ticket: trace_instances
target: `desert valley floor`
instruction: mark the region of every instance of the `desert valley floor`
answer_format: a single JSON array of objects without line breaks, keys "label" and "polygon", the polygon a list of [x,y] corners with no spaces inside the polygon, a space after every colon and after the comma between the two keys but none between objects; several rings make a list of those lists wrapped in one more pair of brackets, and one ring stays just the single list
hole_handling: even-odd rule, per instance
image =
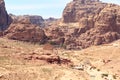
[{"label": "desert valley floor", "polygon": [[[56,63],[50,63],[45,59],[40,58],[41,56],[49,58],[50,57],[46,57],[49,55],[49,56],[54,54],[54,52],[52,52],[49,54],[45,54],[44,50],[42,45],[35,44],[23,42],[13,40],[9,40],[5,38],[0,38],[0,80],[120,80],[120,56],[120,40],[114,42],[110,44],[106,44],[98,46],[93,46],[86,49],[80,50],[71,50],[57,49],[58,53],[57,55],[59,55],[62,62],[62,58],[69,61],[68,63],[67,61],[65,62],[60,64]],[[107,78],[112,78],[110,79]]]}]

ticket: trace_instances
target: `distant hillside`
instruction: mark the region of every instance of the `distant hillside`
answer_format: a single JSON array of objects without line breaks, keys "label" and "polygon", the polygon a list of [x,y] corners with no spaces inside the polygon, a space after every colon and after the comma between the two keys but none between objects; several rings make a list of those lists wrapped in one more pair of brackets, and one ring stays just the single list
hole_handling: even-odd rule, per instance
[{"label": "distant hillside", "polygon": [[21,22],[25,23],[23,22],[34,24],[42,27],[46,26],[44,24],[44,20],[41,16],[35,15],[22,15],[18,16],[11,14],[9,15],[12,17],[13,21],[13,23]]}]

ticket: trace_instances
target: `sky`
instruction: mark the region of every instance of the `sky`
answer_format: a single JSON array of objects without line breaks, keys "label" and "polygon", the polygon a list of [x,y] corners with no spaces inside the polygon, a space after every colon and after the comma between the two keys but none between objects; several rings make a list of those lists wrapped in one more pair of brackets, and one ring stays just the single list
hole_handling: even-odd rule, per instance
[{"label": "sky", "polygon": [[[67,3],[68,3],[73,0],[5,0],[6,8],[8,13],[11,13],[17,15],[39,15],[43,17],[43,18],[47,18],[51,17],[60,18],[62,15],[62,13]],[[113,3],[120,4],[120,0],[100,0],[104,2]]]}]

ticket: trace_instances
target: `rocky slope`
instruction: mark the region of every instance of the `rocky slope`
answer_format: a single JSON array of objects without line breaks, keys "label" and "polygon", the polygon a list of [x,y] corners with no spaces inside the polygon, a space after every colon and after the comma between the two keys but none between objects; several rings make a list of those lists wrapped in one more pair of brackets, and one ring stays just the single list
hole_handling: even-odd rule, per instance
[{"label": "rocky slope", "polygon": [[28,15],[16,16],[12,14],[10,14],[11,17],[13,21],[7,30],[4,31],[0,33],[0,36],[3,36],[9,38],[7,39],[11,39],[23,41],[34,42],[38,42],[42,44],[43,43],[47,42],[48,38],[45,33],[43,29],[47,27],[49,27],[53,25],[55,22],[55,27],[56,25],[56,23],[58,19],[52,18],[44,19],[40,16],[34,15],[36,16]]},{"label": "rocky slope", "polygon": [[[68,49],[79,49],[88,47],[92,45],[98,45],[102,44],[109,43],[120,38],[120,7],[119,5],[103,3],[98,0],[74,0],[68,4],[67,5],[64,10],[63,13],[63,19],[62,17],[63,23],[61,24],[67,24],[65,25],[58,25],[60,29],[58,29],[63,31],[61,31],[64,35],[65,41],[64,43]],[[60,32],[56,31],[57,32],[59,33]]]},{"label": "rocky slope", "polygon": [[39,26],[29,23],[26,21],[21,21],[23,22],[19,22],[13,23],[11,24],[8,29],[3,32],[3,36],[7,37],[9,39],[19,40],[22,41],[35,42],[39,42],[41,44],[46,42],[47,38],[47,37],[44,32]]},{"label": "rocky slope", "polygon": [[6,29],[10,24],[12,21],[12,20],[9,16],[6,11],[5,6],[4,0],[0,0],[0,31],[2,31]]}]

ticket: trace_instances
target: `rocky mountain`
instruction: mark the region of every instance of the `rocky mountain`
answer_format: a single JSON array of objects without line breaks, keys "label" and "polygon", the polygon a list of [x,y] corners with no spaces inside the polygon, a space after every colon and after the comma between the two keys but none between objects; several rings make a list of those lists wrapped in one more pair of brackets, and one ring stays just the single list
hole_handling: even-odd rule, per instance
[{"label": "rocky mountain", "polygon": [[[11,15],[9,16],[6,11],[5,6],[4,0],[0,0],[0,20],[1,18],[0,23],[0,30],[3,30],[0,32],[0,36],[3,36],[9,38],[7,39],[11,39],[23,41],[38,42],[42,44],[43,43],[47,40],[47,38],[44,32],[40,27],[40,24],[42,27],[44,20],[41,16],[31,16],[27,15],[21,16],[17,16]],[[11,22],[11,26],[10,24]]]},{"label": "rocky mountain", "polygon": [[107,4],[99,2],[101,1],[95,0],[73,0],[72,2],[68,3],[63,12],[63,22],[67,23],[74,22],[81,22],[87,18],[91,18],[90,19],[94,17],[95,15],[99,14],[99,13]]},{"label": "rocky mountain", "polygon": [[8,14],[12,17],[13,21],[13,23],[22,22],[20,23],[24,22],[22,23],[26,22],[32,24],[37,25],[41,27],[44,27],[45,26],[44,21],[44,20],[41,16],[35,15],[23,15],[17,16],[12,14]]},{"label": "rocky mountain", "polygon": [[[16,21],[17,22],[12,21],[14,22],[9,26],[9,28],[3,32],[3,36],[7,37],[9,39],[18,40],[22,41],[35,42],[39,42],[41,44],[46,42],[47,38],[47,35],[46,37],[45,33],[43,29],[41,29],[41,27],[35,24],[32,24],[28,19],[23,17],[24,18],[20,17],[21,18]],[[13,20],[15,20],[14,18]]]},{"label": "rocky mountain", "polygon": [[12,20],[7,13],[5,6],[4,0],[0,0],[0,31],[2,31],[6,29],[10,24],[12,21]]},{"label": "rocky mountain", "polygon": [[21,22],[25,23],[23,22],[27,23],[25,22],[36,25],[42,27],[40,28],[48,27],[57,22],[59,19],[51,17],[47,19],[45,19],[41,16],[37,15],[19,15],[9,14],[12,19],[13,19],[13,23],[17,23],[19,22],[23,23]]},{"label": "rocky mountain", "polygon": [[[13,21],[10,26],[6,20],[7,20],[3,15],[1,9],[5,9],[0,7],[0,28],[5,31],[0,32],[0,79],[3,80],[120,80],[120,7],[119,5],[103,3],[98,0],[74,0],[67,5],[63,13],[63,18],[56,20],[58,19],[51,18],[43,20],[40,16],[29,16],[27,15],[23,16],[19,16],[9,15],[12,17]],[[45,28],[41,26],[40,22],[43,22],[45,24]],[[67,49],[79,49],[77,50],[65,50]],[[37,41],[37,44],[32,43]],[[94,45],[101,45],[99,46],[92,46]],[[7,26],[3,25],[4,22]],[[7,28],[8,24],[10,27]],[[61,49],[64,47],[65,49]],[[44,45],[39,45],[42,44]]]},{"label": "rocky mountain", "polygon": [[[118,39],[120,39],[120,19],[119,21],[120,15],[120,6],[115,4],[112,4],[104,3],[98,0],[73,0],[72,2],[68,3],[63,12],[63,16],[61,20],[63,21],[61,21],[59,20],[56,25],[54,24],[45,30],[46,35],[47,35],[52,43],[57,44],[61,44],[61,41],[66,48],[67,49],[81,49],[86,48],[93,45],[99,45],[109,43]],[[63,40],[60,39],[64,39],[64,43]]]},{"label": "rocky mountain", "polygon": [[[65,39],[65,44],[71,49],[78,48],[76,49],[84,48],[88,47],[92,45],[98,45],[102,44],[109,43],[120,38],[120,7],[119,5],[103,3],[101,1],[97,0],[73,0],[72,2],[68,3],[63,12],[63,19],[62,17],[63,23],[68,24],[66,28],[68,27],[68,30],[67,34],[69,34],[69,39],[68,37],[67,39],[65,35],[66,40]],[[69,29],[70,28],[70,24],[75,24],[73,25],[72,26],[72,34],[71,31]]]},{"label": "rocky mountain", "polygon": [[[64,46],[67,49],[81,49],[86,48],[93,45],[99,45],[109,43],[118,39],[120,39],[120,6],[115,4],[112,4],[104,3],[98,0],[73,0],[72,2],[68,3],[63,12],[63,14],[62,18],[58,20],[53,18],[51,18],[43,20],[44,19],[40,16],[27,16],[29,15],[21,16],[17,16],[11,15],[12,19],[13,17],[13,22],[11,26],[5,31],[4,30],[4,35],[11,39],[21,40],[25,41],[29,41],[40,42],[38,41],[46,42],[46,38],[47,40],[48,38],[50,43]],[[44,25],[45,27],[41,29],[42,28],[35,27],[39,25]],[[41,39],[41,35],[42,33],[42,37]],[[37,30],[38,28],[38,32]]]}]

